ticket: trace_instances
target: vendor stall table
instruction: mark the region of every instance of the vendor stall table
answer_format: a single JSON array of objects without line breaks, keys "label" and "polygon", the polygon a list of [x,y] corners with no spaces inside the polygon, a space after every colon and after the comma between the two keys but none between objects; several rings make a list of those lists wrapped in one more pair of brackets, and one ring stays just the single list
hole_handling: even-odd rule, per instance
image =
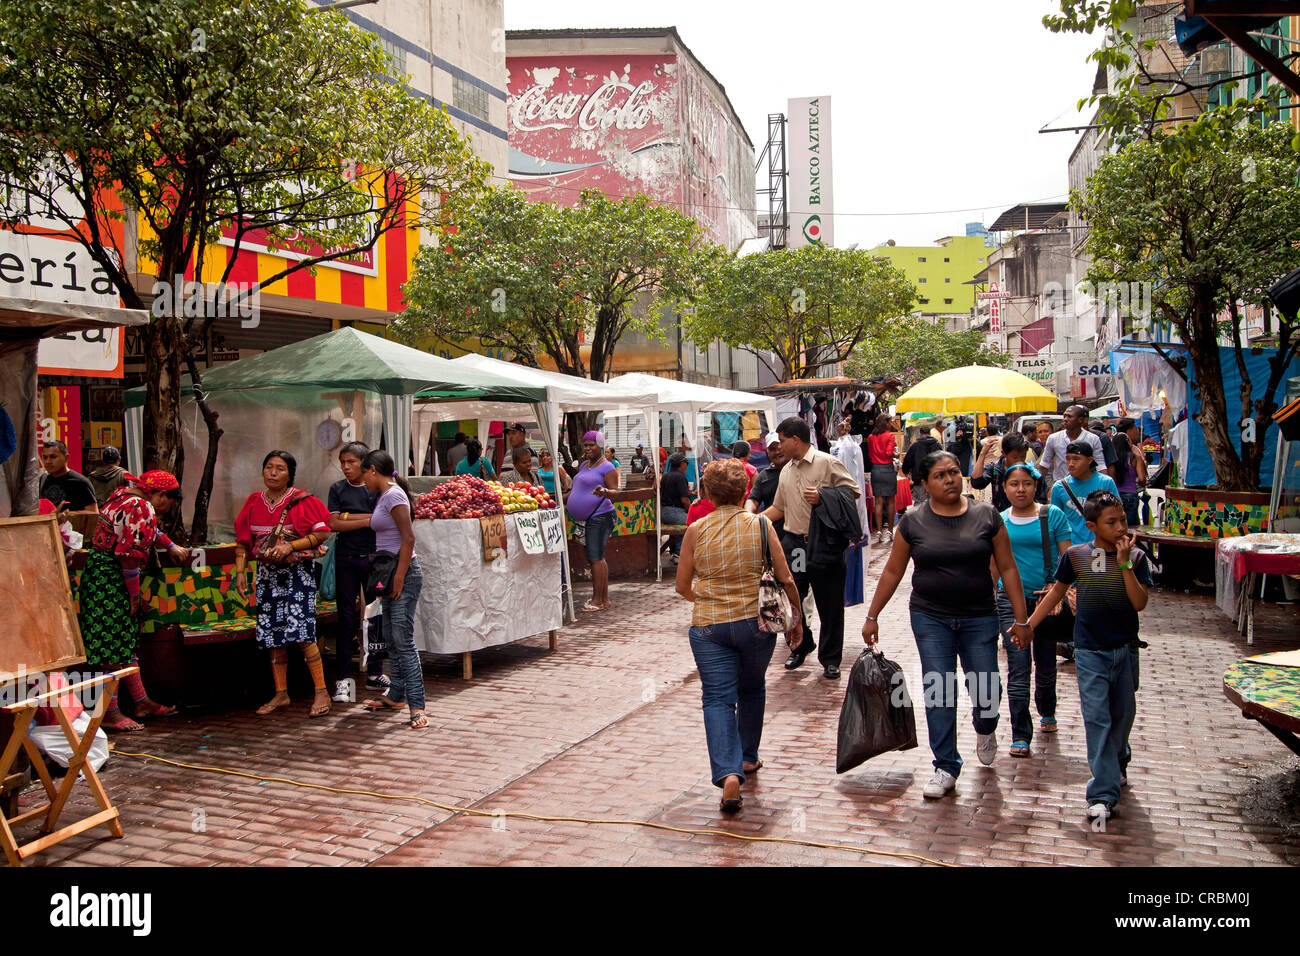
[{"label": "vendor stall table", "polygon": [[1228,668],[1224,674],[1223,685],[1225,696],[1242,711],[1243,716],[1256,720],[1294,752],[1300,756],[1300,687],[1300,667],[1272,666],[1262,662],[1240,660]]},{"label": "vendor stall table", "polygon": [[1280,533],[1258,533],[1218,540],[1216,552],[1216,604],[1234,621],[1239,633],[1245,634],[1248,644],[1254,644],[1254,609],[1256,585],[1262,575],[1271,574],[1300,575],[1300,535]]},{"label": "vendor stall table", "polygon": [[463,678],[472,677],[471,652],[549,632],[550,648],[556,649],[556,630],[562,626],[561,593],[561,550],[529,554],[524,549],[515,514],[506,515],[507,552],[491,561],[484,561],[481,525],[478,519],[415,520],[415,554],[423,573],[423,583],[414,618],[414,636],[417,649],[432,654],[461,654]]}]

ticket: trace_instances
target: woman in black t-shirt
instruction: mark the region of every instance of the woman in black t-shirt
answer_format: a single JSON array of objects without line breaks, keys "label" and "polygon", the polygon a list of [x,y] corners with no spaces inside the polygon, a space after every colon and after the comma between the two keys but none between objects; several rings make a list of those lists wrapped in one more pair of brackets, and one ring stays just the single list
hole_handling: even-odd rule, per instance
[{"label": "woman in black t-shirt", "polygon": [[913,563],[912,592],[909,605],[912,630],[920,653],[929,742],[934,756],[935,774],[922,793],[932,799],[952,792],[962,765],[956,733],[957,661],[959,656],[972,706],[978,758],[987,766],[997,755],[996,729],[1001,690],[997,653],[999,629],[992,580],[988,572],[990,557],[995,561],[1016,617],[1011,636],[1022,649],[1032,641],[1023,594],[1007,531],[993,507],[962,496],[962,474],[955,454],[941,451],[928,455],[917,468],[930,500],[904,514],[861,631],[869,646],[878,643],[877,617],[896,590],[910,559]]}]

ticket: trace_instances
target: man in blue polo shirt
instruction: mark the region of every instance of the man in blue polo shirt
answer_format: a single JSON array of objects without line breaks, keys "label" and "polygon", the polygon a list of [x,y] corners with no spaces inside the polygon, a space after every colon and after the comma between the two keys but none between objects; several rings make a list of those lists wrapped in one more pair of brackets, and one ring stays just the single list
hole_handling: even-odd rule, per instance
[{"label": "man in blue polo shirt", "polygon": [[1095,536],[1087,525],[1083,505],[1089,494],[1096,491],[1106,491],[1118,497],[1118,490],[1113,479],[1107,475],[1098,473],[1093,448],[1087,441],[1072,442],[1067,446],[1065,456],[1068,474],[1054,485],[1050,497],[1050,504],[1060,508],[1065,514],[1071,525],[1071,539],[1074,544],[1091,544]]}]

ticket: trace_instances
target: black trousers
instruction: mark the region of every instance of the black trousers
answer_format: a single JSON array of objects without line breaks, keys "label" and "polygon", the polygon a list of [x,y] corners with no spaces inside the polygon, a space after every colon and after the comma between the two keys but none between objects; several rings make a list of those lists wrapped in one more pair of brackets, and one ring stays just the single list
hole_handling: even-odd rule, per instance
[{"label": "black trousers", "polygon": [[820,623],[819,639],[814,643],[811,630],[801,616],[803,639],[797,650],[806,654],[817,648],[819,663],[824,667],[841,664],[843,652],[844,610],[844,597],[846,566],[843,555],[836,565],[809,568],[806,561],[807,543],[806,536],[784,533],[781,540],[801,601],[811,588]]},{"label": "black trousers", "polygon": [[[336,598],[338,607],[336,636],[337,668],[336,680],[343,680],[351,676],[354,642],[359,632],[361,622],[359,600],[363,600],[361,593],[370,568],[367,557],[338,554],[335,559]],[[382,655],[370,654],[367,663],[368,676],[376,676],[384,673]]]}]

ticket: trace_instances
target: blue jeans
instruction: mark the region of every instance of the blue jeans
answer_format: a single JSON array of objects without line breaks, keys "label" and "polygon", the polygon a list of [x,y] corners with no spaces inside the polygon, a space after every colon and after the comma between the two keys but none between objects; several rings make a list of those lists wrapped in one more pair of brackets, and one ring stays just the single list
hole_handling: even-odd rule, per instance
[{"label": "blue jeans", "polygon": [[1135,528],[1141,525],[1140,517],[1139,513],[1140,509],[1140,498],[1138,493],[1134,492],[1120,492],[1120,497],[1123,504],[1127,522],[1130,528]]},{"label": "blue jeans", "polygon": [[757,617],[712,625],[691,627],[689,631],[690,644],[701,678],[703,715],[713,783],[720,788],[727,777],[733,775],[745,779],[742,762],[757,763],[765,706],[765,673],[774,652],[777,635],[759,631]]},{"label": "blue jeans", "polygon": [[[1035,630],[1031,646],[1020,649],[1008,635],[1014,623],[1014,615],[1004,590],[999,588],[996,599],[999,621],[1008,663],[1007,694],[1012,731],[1013,742],[1031,743],[1033,734],[1033,722],[1030,716],[1030,674],[1034,672],[1034,701],[1039,717],[1054,720],[1056,708],[1056,674],[1057,640],[1054,618],[1049,617]],[[1027,612],[1032,615],[1038,598],[1026,595]]]},{"label": "blue jeans", "polygon": [[968,618],[941,618],[911,610],[910,619],[920,657],[923,674],[923,690],[929,742],[934,758],[933,765],[955,777],[961,772],[962,760],[957,748],[956,715],[957,682],[956,667],[959,654],[972,707],[973,724],[977,734],[992,734],[997,726],[1001,692],[1001,681],[997,656],[998,620],[996,615]]},{"label": "blue jeans", "polygon": [[418,563],[413,558],[405,576],[401,594],[396,598],[382,599],[383,617],[383,633],[391,663],[391,686],[386,693],[387,698],[396,703],[406,702],[410,710],[423,710],[425,703],[425,691],[421,664],[413,637],[413,619],[422,584],[422,574]]},{"label": "blue jeans", "polygon": [[[688,515],[686,510],[679,507],[667,506],[661,506],[661,525],[687,525]],[[669,545],[670,551],[673,555],[680,556],[683,538],[682,536],[672,536]]]},{"label": "blue jeans", "polygon": [[1129,736],[1136,714],[1136,694],[1139,684],[1138,648],[1132,645],[1108,650],[1075,649],[1075,662],[1091,777],[1086,788],[1087,803],[1105,802],[1114,806],[1120,799],[1120,778],[1125,774],[1131,758]]}]

